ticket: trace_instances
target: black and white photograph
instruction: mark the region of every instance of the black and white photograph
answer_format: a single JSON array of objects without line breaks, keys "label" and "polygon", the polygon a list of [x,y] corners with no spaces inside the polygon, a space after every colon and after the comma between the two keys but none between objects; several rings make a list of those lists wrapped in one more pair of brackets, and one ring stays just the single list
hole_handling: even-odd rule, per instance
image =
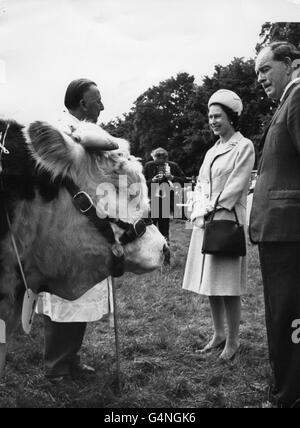
[{"label": "black and white photograph", "polygon": [[0,0],[0,408],[98,408],[100,424],[134,426],[184,423],[199,426],[201,408],[300,408],[300,0]]}]

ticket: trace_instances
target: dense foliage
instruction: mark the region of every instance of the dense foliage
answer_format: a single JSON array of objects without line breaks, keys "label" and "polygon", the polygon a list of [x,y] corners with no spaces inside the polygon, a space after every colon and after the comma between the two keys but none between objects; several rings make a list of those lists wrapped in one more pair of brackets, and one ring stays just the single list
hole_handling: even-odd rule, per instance
[{"label": "dense foliage", "polygon": [[[195,83],[195,77],[183,72],[160,83],[156,86],[151,87],[137,98],[131,111],[123,116],[103,126],[114,135],[123,137],[131,141],[133,153],[147,161],[154,148],[161,146],[169,151],[171,160],[178,162],[187,175],[196,175],[207,150],[215,142],[207,122],[207,102],[212,93],[221,88],[233,90],[240,95],[244,103],[244,111],[240,126],[241,132],[253,141],[256,147],[262,135],[264,127],[270,119],[274,105],[267,98],[263,90],[257,83],[254,67],[255,59],[234,58],[227,66],[216,65],[214,73],[212,77],[205,76],[200,86]],[[256,46],[257,51],[271,41],[278,40],[288,40],[298,46],[300,42],[300,23],[266,23],[261,27],[260,41]]]}]

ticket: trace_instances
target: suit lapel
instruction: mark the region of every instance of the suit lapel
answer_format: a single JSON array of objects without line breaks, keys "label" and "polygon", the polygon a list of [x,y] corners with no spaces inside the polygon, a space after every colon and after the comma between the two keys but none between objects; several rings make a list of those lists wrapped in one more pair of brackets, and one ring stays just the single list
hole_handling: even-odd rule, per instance
[{"label": "suit lapel", "polygon": [[300,85],[300,81],[297,79],[298,80],[294,82],[287,91],[282,100],[279,107],[281,108],[281,107],[285,102],[289,96],[291,92],[296,86]]},{"label": "suit lapel", "polygon": [[273,122],[277,116],[278,108],[277,110],[269,123],[266,128],[264,132],[264,134],[259,143],[258,148],[258,153],[259,159],[261,158],[265,143],[266,138],[268,134],[270,128]]}]

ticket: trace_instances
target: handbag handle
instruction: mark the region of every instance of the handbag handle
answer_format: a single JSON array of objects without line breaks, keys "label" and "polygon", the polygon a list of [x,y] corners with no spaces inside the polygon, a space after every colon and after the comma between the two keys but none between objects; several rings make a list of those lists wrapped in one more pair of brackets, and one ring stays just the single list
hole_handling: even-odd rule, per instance
[{"label": "handbag handle", "polygon": [[[217,206],[221,195],[223,193],[221,192],[218,196],[215,202],[211,217],[209,221],[210,222],[212,222],[215,216],[217,210]],[[232,210],[234,213],[237,225],[240,226],[240,222],[239,222],[238,218],[235,208],[235,206]]]}]

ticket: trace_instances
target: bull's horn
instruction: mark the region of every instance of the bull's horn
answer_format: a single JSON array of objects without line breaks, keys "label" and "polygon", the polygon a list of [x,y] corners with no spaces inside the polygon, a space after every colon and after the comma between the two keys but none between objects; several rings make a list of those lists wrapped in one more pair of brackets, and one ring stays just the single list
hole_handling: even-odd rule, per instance
[{"label": "bull's horn", "polygon": [[102,129],[98,126],[93,124],[87,123],[83,123],[76,129],[75,133],[79,136],[81,145],[85,148],[94,150],[105,151],[115,150],[119,148],[118,144],[116,142],[114,137],[113,137],[107,132]]}]

